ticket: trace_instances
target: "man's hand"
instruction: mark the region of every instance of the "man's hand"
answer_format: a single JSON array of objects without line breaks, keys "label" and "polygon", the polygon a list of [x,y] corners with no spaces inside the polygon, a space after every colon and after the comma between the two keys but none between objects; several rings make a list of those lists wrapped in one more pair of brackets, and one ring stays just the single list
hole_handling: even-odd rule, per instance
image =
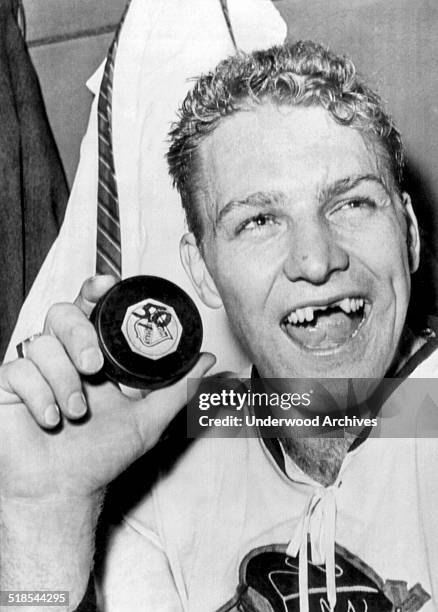
[{"label": "man's hand", "polygon": [[[140,456],[153,447],[169,422],[188,401],[186,377],[201,378],[214,362],[213,355],[204,354],[187,376],[172,386],[150,393],[141,400],[130,399],[112,383],[107,381],[95,383],[86,379],[101,369],[103,362],[95,330],[88,318],[94,305],[115,281],[109,277],[96,277],[86,282],[75,304],[56,304],[48,313],[42,335],[27,345],[26,357],[4,365],[0,369],[0,514],[3,508],[6,522],[14,521],[12,508],[25,508],[33,523],[46,512],[50,515],[50,508],[56,508],[58,517],[68,506],[69,512],[76,506],[81,509],[81,523],[91,520],[103,488]],[[82,525],[81,529],[86,538],[92,537],[92,528]],[[54,525],[51,535],[56,545],[56,529],[60,526]],[[18,536],[27,529],[16,526]],[[56,584],[54,588],[68,588],[68,585]],[[75,539],[63,533],[66,542]],[[41,588],[34,584],[25,588]]]},{"label": "man's hand", "polygon": [[[87,318],[97,300],[113,283],[111,277],[96,277],[86,282],[75,304],[57,304],[48,312],[43,334],[28,345],[26,357],[0,367],[0,490],[3,497],[42,498],[67,495],[84,496],[92,494],[112,480],[131,463],[155,444],[165,427],[187,401],[186,377],[170,387],[149,393],[143,400],[130,400],[112,383],[89,384],[80,375],[93,375],[101,369],[103,360],[94,328]],[[214,357],[203,354],[188,376],[199,379],[214,364]]]}]

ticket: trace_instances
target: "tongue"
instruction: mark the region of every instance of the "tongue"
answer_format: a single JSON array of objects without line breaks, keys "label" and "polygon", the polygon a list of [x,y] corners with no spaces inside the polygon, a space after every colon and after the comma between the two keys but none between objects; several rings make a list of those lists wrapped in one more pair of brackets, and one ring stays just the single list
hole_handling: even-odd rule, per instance
[{"label": "tongue", "polygon": [[362,313],[355,313],[347,314],[340,309],[335,311],[324,311],[316,314],[316,320],[311,323],[294,325],[290,324],[286,324],[286,330],[289,336],[299,343],[310,348],[318,349],[324,349],[333,348],[346,342],[351,337],[358,327],[362,318]]}]

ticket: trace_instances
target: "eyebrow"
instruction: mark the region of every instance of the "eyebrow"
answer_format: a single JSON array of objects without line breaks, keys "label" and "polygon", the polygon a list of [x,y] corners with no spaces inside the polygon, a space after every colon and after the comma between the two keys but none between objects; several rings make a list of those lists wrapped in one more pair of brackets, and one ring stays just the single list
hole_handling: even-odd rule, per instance
[{"label": "eyebrow", "polygon": [[[251,194],[241,199],[231,199],[218,213],[216,219],[215,226],[219,225],[226,216],[235,210],[247,207],[248,208],[256,206],[260,209],[267,208],[273,204],[279,206],[284,205],[288,198],[284,192],[280,191],[269,191],[265,192],[259,191]],[[382,177],[372,173],[360,175],[339,179],[333,183],[319,190],[318,199],[321,203],[337,196],[342,195],[350,191],[363,182],[372,182],[376,183],[380,186],[388,193],[388,189]]]},{"label": "eyebrow", "polygon": [[248,208],[256,206],[261,209],[274,205],[283,205],[287,198],[286,194],[281,191],[269,191],[265,192],[259,191],[248,195],[244,198],[230,200],[218,213],[216,219],[216,225],[220,224],[224,217],[225,217],[232,212],[237,209],[248,207]]},{"label": "eyebrow", "polygon": [[360,175],[351,177],[347,177],[337,180],[332,184],[321,189],[318,195],[318,198],[320,202],[328,201],[334,197],[345,194],[353,189],[363,182],[372,182],[376,183],[384,189],[388,193],[388,189],[382,177],[372,173]]}]

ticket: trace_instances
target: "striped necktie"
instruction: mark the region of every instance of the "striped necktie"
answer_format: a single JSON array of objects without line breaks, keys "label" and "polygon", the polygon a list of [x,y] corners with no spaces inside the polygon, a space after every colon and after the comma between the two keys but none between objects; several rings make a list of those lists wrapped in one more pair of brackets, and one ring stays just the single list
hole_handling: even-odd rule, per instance
[{"label": "striped necktie", "polygon": [[98,199],[96,252],[96,273],[101,274],[110,274],[120,279],[122,269],[121,254],[120,222],[117,183],[115,172],[112,142],[112,90],[115,60],[118,44],[120,31],[129,6],[128,2],[108,52],[99,94],[98,105]]},{"label": "striped necktie", "polygon": [[[115,172],[112,142],[112,90],[114,66],[120,31],[130,4],[129,0],[108,53],[99,94],[98,107],[98,196],[96,273],[101,274],[110,274],[119,279],[122,271],[121,254],[120,222],[117,184]],[[219,0],[234,47],[236,46],[228,11],[227,0]]]}]

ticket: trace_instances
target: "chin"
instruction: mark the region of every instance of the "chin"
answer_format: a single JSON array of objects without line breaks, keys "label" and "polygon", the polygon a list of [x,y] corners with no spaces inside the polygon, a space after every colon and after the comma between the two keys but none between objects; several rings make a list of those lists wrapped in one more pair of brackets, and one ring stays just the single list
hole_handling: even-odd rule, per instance
[{"label": "chin", "polygon": [[[382,352],[373,347],[374,343],[369,343],[365,340],[349,347],[337,347],[331,350],[313,351],[296,349],[291,352],[289,345],[288,350],[270,349],[275,356],[274,362],[262,361],[255,356],[254,361],[260,374],[266,378],[380,378],[384,377],[391,364],[395,350]],[[267,354],[266,352],[259,352],[258,355]]]}]

